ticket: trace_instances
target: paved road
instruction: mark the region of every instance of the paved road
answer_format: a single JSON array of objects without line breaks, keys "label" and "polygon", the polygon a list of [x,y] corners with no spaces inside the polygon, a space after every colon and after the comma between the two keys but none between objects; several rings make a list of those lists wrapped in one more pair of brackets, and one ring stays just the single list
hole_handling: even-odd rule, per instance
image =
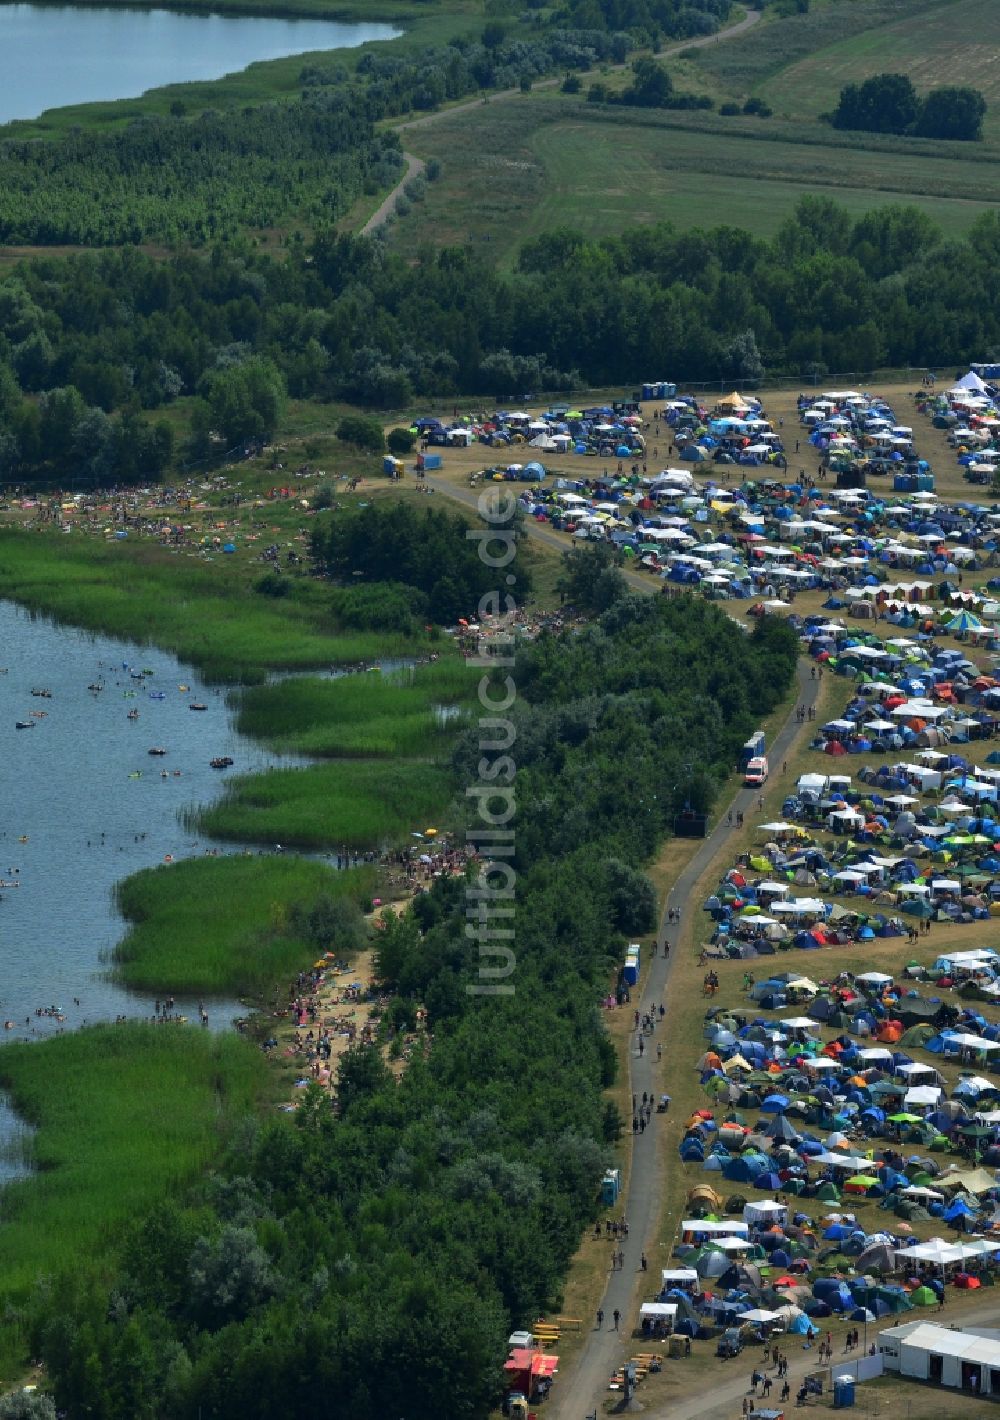
[{"label": "paved road", "polygon": [[[489,94],[488,98],[479,97],[394,125],[401,131],[425,127],[468,109],[480,107],[484,102],[495,103],[523,97],[519,87]],[[682,50],[694,49],[727,41],[744,33],[761,19],[761,12],[748,8],[743,20],[717,34],[704,36],[683,41],[660,51],[657,58],[668,58]],[[532,90],[554,87],[564,81],[562,76],[535,82]],[[631,61],[625,64],[610,67],[611,72],[630,68]]]},{"label": "paved road", "polygon": [[425,169],[425,162],[414,155],[404,151],[402,155],[406,162],[406,170],[402,178],[386,197],[376,211],[361,229],[360,235],[367,235],[385,223],[394,206],[397,197],[401,195],[406,184]]},{"label": "paved road", "polygon": [[[605,1398],[608,1379],[622,1359],[622,1337],[613,1331],[613,1311],[619,1309],[623,1334],[628,1336],[639,1288],[648,1296],[655,1294],[657,1269],[664,1265],[658,1237],[667,1170],[678,1166],[672,1139],[669,1148],[662,1143],[664,1117],[653,1114],[651,1126],[634,1138],[628,1192],[621,1209],[629,1224],[629,1237],[619,1244],[625,1255],[623,1269],[610,1272],[601,1305],[605,1315],[604,1329],[592,1331],[570,1374],[561,1375],[550,1405],[557,1420],[584,1420]],[[699,910],[691,894],[730,834],[725,812],[742,810],[749,816],[757,798],[756,791],[741,788],[710,834],[677,879],[666,901],[658,940],[676,940],[679,928],[666,922],[668,909],[687,913]],[[643,1092],[657,1097],[660,1091],[656,1055],[657,1036],[655,1032],[640,1055],[638,1035],[633,1034],[630,1058],[631,1090],[640,1100]],[[676,951],[666,958],[658,954],[652,960],[642,998],[636,1005],[642,1014],[666,1004]],[[793,709],[769,750],[770,762],[780,765],[798,736],[812,732],[807,722],[799,726]],[[811,678],[809,663],[802,659],[797,668],[798,704],[813,706],[821,683]],[[705,1413],[704,1397],[691,1399],[691,1419]],[[640,1261],[644,1251],[649,1261],[649,1272],[643,1277]],[[683,1411],[672,1401],[669,1413],[678,1420]],[[691,1062],[677,1062],[680,1068],[688,1069]]]}]

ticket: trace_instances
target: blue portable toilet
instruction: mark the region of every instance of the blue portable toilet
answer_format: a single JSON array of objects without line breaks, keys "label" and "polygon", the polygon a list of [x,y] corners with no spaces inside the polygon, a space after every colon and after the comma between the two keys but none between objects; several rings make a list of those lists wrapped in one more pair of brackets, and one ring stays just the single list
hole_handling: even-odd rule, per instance
[{"label": "blue portable toilet", "polygon": [[621,1175],[619,1169],[607,1169],[602,1180],[601,1193],[602,1204],[611,1207],[616,1203],[621,1189]]},{"label": "blue portable toilet", "polygon": [[853,1376],[845,1375],[834,1378],[833,1389],[833,1402],[834,1408],[847,1408],[855,1406],[855,1381]]}]

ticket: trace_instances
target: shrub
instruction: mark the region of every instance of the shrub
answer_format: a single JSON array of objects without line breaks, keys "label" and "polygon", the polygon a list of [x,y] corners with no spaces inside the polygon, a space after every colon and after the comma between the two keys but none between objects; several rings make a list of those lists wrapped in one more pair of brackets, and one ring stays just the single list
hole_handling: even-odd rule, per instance
[{"label": "shrub", "polygon": [[441,173],[441,163],[439,159],[433,157],[427,160],[425,171],[425,175],[428,181],[432,182],[437,181]]},{"label": "shrub", "polygon": [[412,451],[416,442],[416,436],[408,429],[397,427],[391,430],[387,437],[387,445],[390,452],[396,455],[406,455]]},{"label": "shrub", "polygon": [[576,95],[581,91],[582,83],[579,77],[574,73],[567,74],[561,85],[561,92],[570,95]]},{"label": "shrub", "polygon": [[378,420],[363,416],[346,416],[341,420],[336,432],[341,441],[352,444],[359,448],[373,452],[383,452],[385,445],[385,439],[381,425]]},{"label": "shrub", "polygon": [[752,97],[744,104],[742,112],[747,115],[756,116],[764,118],[772,116],[773,110],[761,99],[756,97]]},{"label": "shrub", "polygon": [[719,107],[719,114],[723,116],[734,116],[740,113],[740,106],[734,102],[726,102]]}]

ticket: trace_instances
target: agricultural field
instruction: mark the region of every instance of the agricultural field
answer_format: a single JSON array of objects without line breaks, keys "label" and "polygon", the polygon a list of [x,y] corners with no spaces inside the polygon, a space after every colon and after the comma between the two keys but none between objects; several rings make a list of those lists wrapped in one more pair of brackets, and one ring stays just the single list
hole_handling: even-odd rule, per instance
[{"label": "agricultural field", "polygon": [[996,208],[988,186],[989,167],[972,155],[966,160],[954,155],[954,144],[939,156],[927,142],[907,151],[904,139],[844,146],[832,129],[818,128],[809,142],[797,141],[793,125],[741,119],[636,112],[635,119],[550,93],[464,112],[407,135],[407,146],[419,156],[440,158],[443,172],[422,203],[394,227],[393,244],[411,254],[424,244],[461,243],[487,250],[497,265],[510,265],[520,244],[559,226],[577,229],[592,238],[613,235],[633,225],[669,221],[679,228],[740,225],[763,237],[773,234],[804,194],[817,193],[833,198],[855,216],[888,203],[918,204],[950,237],[962,235],[982,212]]},{"label": "agricultural field", "polygon": [[781,115],[814,118],[834,108],[842,86],[885,72],[906,72],[921,95],[936,87],[955,84],[979,88],[989,104],[984,130],[987,141],[1000,142],[1000,75],[995,42],[996,9],[990,0],[956,0],[831,43],[783,69],[754,88]]},{"label": "agricultural field", "polygon": [[779,18],[771,11],[766,12],[764,20],[742,38],[738,45],[710,45],[690,56],[706,78],[730,95],[746,95],[754,91],[768,78],[826,48],[834,36],[840,42],[862,34],[867,37],[876,31],[899,22],[911,27],[925,13],[948,12],[960,0],[811,0],[808,12]]}]

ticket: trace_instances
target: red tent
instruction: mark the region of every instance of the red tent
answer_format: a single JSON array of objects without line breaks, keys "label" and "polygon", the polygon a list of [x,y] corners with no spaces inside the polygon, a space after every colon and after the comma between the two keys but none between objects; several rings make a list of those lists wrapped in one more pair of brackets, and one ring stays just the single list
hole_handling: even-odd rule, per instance
[{"label": "red tent", "polygon": [[530,1399],[537,1391],[539,1382],[552,1379],[558,1366],[559,1357],[534,1350],[523,1348],[513,1348],[504,1367],[505,1381],[510,1389],[520,1391]]}]

